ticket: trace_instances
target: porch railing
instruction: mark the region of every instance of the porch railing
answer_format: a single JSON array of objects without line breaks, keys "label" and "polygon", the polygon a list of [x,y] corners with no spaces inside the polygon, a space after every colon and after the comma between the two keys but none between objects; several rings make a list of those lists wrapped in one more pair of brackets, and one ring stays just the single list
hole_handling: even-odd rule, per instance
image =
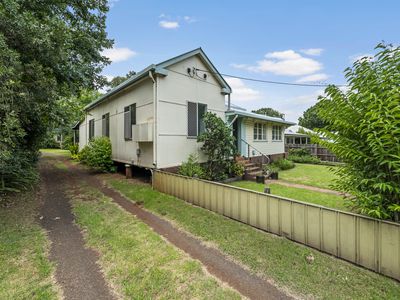
[{"label": "porch railing", "polygon": [[[252,149],[258,153],[259,153],[262,158],[261,164],[269,164],[270,162],[270,158],[265,154],[243,139],[240,140],[245,143],[247,146],[247,157],[249,158],[251,157],[250,152],[251,148]],[[265,161],[266,159],[266,163]]]}]

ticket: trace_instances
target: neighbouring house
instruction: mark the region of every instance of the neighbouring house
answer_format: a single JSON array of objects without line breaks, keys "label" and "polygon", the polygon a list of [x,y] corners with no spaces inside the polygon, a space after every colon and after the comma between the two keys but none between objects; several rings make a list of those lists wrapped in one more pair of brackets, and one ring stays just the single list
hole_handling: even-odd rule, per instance
[{"label": "neighbouring house", "polygon": [[312,131],[308,129],[301,126],[295,125],[286,129],[284,134],[285,138],[285,144],[288,145],[294,145],[311,144],[311,139],[307,132],[312,133],[314,133]]},{"label": "neighbouring house", "polygon": [[[263,116],[232,108],[230,104],[231,89],[201,48],[199,48],[160,63],[151,65],[108,92],[92,103],[85,107],[85,118],[73,128],[80,132],[75,135],[81,149],[95,136],[108,136],[112,144],[112,157],[114,161],[141,167],[165,169],[179,166],[193,153],[197,153],[201,162],[206,160],[200,149],[202,145],[197,142],[197,136],[204,131],[203,114],[209,111],[230,122],[233,128],[233,134],[238,138],[238,148],[243,156],[257,156],[253,149],[257,149],[266,155],[284,154],[284,145],[283,132],[287,126],[293,124],[282,119]],[[246,150],[247,145],[251,145],[251,151]],[[228,108],[224,105],[227,100]]]},{"label": "neighbouring house", "polygon": [[[227,121],[231,124],[237,145],[238,152],[241,156],[249,158],[255,161],[268,162],[269,159],[275,159],[283,157],[285,153],[284,134],[285,129],[295,123],[287,121],[281,118],[267,116],[246,111],[245,109],[232,105],[226,112]],[[261,159],[265,156],[267,157],[267,161]]]}]

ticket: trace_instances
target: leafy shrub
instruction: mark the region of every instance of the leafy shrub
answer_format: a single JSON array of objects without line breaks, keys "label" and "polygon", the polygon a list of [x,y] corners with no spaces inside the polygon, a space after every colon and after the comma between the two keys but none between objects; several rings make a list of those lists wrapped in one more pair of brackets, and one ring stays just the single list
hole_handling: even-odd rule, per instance
[{"label": "leafy shrub", "polygon": [[78,144],[73,144],[69,146],[69,150],[72,156],[73,155],[77,155],[79,151],[79,147]]},{"label": "leafy shrub", "polygon": [[290,160],[286,159],[280,159],[276,161],[271,164],[282,170],[286,170],[294,168],[295,166],[294,162]]},{"label": "leafy shrub", "polygon": [[374,59],[363,58],[354,62],[353,66],[345,70],[345,75],[349,87],[345,93],[337,86],[331,85],[325,91],[326,96],[320,98],[321,107],[318,111],[319,115],[326,124],[324,128],[317,131],[326,138],[317,142],[327,148],[346,164],[337,168],[338,177],[336,188],[354,196],[351,200],[353,207],[362,213],[378,218],[389,219],[400,222],[400,123],[400,88],[399,84],[400,80],[400,47],[387,44],[379,44]]},{"label": "leafy shrub", "polygon": [[96,170],[106,172],[111,172],[115,171],[114,164],[111,157],[112,152],[112,148],[111,143],[108,137],[96,137],[90,141],[88,145],[83,148],[78,154],[79,160],[86,164],[90,167]]},{"label": "leafy shrub", "polygon": [[310,153],[309,149],[303,148],[291,148],[293,149],[289,149],[289,155],[298,156],[309,156],[311,155],[311,151]]},{"label": "leafy shrub", "polygon": [[288,157],[288,161],[289,160],[296,163],[304,163],[317,164],[321,163],[320,159],[316,157],[311,155],[305,156],[289,155]]},{"label": "leafy shrub", "polygon": [[243,164],[236,162],[234,162],[231,166],[231,172],[230,172],[232,176],[243,176],[245,171],[245,168]]},{"label": "leafy shrub", "polygon": [[234,140],[234,138],[231,133],[231,130],[223,120],[215,114],[207,111],[204,116],[205,132],[200,135],[197,140],[199,142],[203,142],[201,149],[208,158],[205,169],[205,175],[207,179],[219,181],[228,178],[231,167],[233,163],[232,158],[236,151]]},{"label": "leafy shrub", "polygon": [[191,154],[186,162],[182,163],[183,164],[179,167],[178,174],[185,176],[192,177],[203,178],[204,176],[204,171],[199,162],[198,163],[198,158],[195,154]]},{"label": "leafy shrub", "polygon": [[263,170],[267,175],[268,176],[272,174],[273,173],[278,173],[280,171],[279,167],[275,166],[277,165],[269,164],[267,164],[263,166]]}]

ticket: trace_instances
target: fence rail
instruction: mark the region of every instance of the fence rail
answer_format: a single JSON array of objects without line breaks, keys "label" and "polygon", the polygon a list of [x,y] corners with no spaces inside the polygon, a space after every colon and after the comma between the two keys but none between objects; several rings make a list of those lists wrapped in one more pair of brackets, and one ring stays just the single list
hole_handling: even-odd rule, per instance
[{"label": "fence rail", "polygon": [[375,219],[364,216],[336,210],[316,205],[256,192],[227,185],[178,175],[161,171],[154,171],[153,187],[159,191],[176,197],[196,205],[250,225],[259,229],[279,235],[314,248],[396,279],[400,281],[400,224]]}]

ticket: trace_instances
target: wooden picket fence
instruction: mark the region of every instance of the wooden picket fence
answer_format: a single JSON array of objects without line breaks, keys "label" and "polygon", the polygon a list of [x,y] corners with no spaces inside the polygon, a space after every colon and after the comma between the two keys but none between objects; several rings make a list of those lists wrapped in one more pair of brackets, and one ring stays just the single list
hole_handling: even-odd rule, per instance
[{"label": "wooden picket fence", "polygon": [[280,197],[239,188],[219,183],[187,177],[161,171],[155,171],[153,176],[153,187],[159,191],[176,197],[193,204],[242,222],[265,231],[273,233],[303,244],[396,279],[400,281],[400,224],[375,219],[364,216]]}]

